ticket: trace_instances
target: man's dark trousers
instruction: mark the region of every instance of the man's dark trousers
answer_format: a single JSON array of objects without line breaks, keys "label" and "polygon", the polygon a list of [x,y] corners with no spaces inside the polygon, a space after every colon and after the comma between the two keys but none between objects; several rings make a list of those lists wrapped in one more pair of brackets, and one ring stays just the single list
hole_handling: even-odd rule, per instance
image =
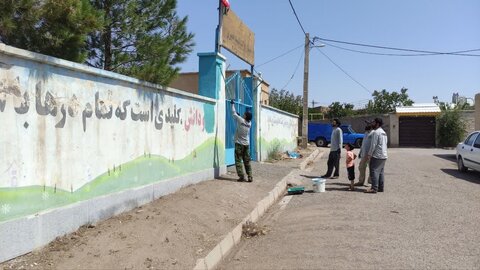
[{"label": "man's dark trousers", "polygon": [[335,168],[334,176],[338,177],[339,175],[339,166],[341,151],[341,149],[336,150],[338,151],[332,151],[330,152],[327,164],[328,168],[327,172],[325,175],[326,177],[330,177],[334,168]]},{"label": "man's dark trousers", "polygon": [[372,157],[369,164],[370,168],[370,175],[372,183],[371,189],[376,190],[374,191],[379,191],[383,192],[384,188],[384,169],[386,161],[386,159],[377,159]]},{"label": "man's dark trousers", "polygon": [[243,145],[236,143],[235,144],[235,163],[237,174],[239,178],[244,179],[244,174],[242,164],[242,160],[243,162],[244,167],[245,165],[245,170],[249,179],[250,180],[252,176],[252,171],[250,163],[250,154],[249,145]]}]

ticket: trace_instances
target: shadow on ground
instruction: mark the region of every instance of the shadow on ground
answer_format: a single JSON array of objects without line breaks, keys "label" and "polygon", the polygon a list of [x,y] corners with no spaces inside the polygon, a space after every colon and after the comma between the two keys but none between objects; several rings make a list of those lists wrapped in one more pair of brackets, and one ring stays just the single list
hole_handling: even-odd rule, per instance
[{"label": "shadow on ground", "polygon": [[327,191],[337,191],[354,192],[359,192],[363,193],[366,189],[367,188],[363,188],[355,187],[356,188],[352,191],[348,189],[350,188],[346,187],[328,187],[324,189]]},{"label": "shadow on ground", "polygon": [[221,176],[214,179],[217,180],[221,180],[228,181],[237,182],[238,178],[239,177],[232,178],[234,177],[229,177]]},{"label": "shadow on ground", "polygon": [[434,154],[434,156],[440,158],[451,161],[456,162],[456,155],[454,154]]},{"label": "shadow on ground", "polygon": [[300,176],[311,179],[317,178],[321,178],[321,176],[317,176],[307,175],[301,174]]},{"label": "shadow on ground", "polygon": [[348,186],[351,184],[349,183],[341,183],[335,182],[333,183],[326,183],[327,186],[335,185],[340,186]]},{"label": "shadow on ground", "polygon": [[467,181],[473,183],[480,184],[480,172],[472,171],[471,170],[467,172],[459,172],[458,170],[454,169],[441,169],[444,173],[448,174],[458,179]]}]

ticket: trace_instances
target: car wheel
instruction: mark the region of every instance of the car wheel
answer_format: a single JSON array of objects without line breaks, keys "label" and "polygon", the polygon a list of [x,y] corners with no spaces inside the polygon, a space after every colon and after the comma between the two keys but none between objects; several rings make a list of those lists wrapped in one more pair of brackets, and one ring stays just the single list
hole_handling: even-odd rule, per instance
[{"label": "car wheel", "polygon": [[326,147],[327,145],[327,141],[323,138],[317,138],[317,140],[315,142],[317,147]]},{"label": "car wheel", "polygon": [[462,172],[467,172],[468,168],[464,166],[463,158],[460,156],[458,156],[457,161],[457,166],[459,171]]},{"label": "car wheel", "polygon": [[355,147],[360,148],[362,144],[363,140],[364,139],[357,139],[355,142]]}]

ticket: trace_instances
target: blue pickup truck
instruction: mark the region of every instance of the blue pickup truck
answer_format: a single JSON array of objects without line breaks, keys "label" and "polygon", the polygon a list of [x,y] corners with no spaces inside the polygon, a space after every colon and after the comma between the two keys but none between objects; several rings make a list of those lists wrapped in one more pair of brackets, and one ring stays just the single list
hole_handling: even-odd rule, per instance
[{"label": "blue pickup truck", "polygon": [[[331,140],[332,126],[328,123],[308,123],[308,140],[314,142],[319,147],[327,147]],[[362,143],[364,135],[363,133],[357,133],[352,129],[351,125],[341,125],[340,127],[343,133],[343,144],[350,143],[357,147],[360,147]]]}]

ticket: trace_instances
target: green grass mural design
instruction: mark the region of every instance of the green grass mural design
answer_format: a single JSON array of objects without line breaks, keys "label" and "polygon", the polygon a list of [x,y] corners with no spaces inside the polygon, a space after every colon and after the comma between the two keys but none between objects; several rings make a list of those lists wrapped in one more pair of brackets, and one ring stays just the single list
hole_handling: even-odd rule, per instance
[{"label": "green grass mural design", "polygon": [[163,180],[210,168],[224,164],[224,146],[222,142],[217,142],[218,156],[218,162],[214,160],[215,138],[210,138],[197,148],[188,156],[180,160],[173,161],[157,155],[145,155],[114,168],[109,168],[109,170],[83,186],[79,189],[73,192],[57,189],[53,187],[35,186],[8,188],[0,188],[0,222],[37,213],[44,210],[55,208],[104,195],[150,184]]},{"label": "green grass mural design", "polygon": [[269,156],[273,155],[272,151],[278,151],[283,152],[287,150],[293,150],[297,147],[296,139],[289,141],[285,139],[281,139],[281,140],[276,138],[272,140],[268,141],[262,137],[260,137],[261,148],[262,154],[262,159],[265,159],[264,160],[269,158]]}]

